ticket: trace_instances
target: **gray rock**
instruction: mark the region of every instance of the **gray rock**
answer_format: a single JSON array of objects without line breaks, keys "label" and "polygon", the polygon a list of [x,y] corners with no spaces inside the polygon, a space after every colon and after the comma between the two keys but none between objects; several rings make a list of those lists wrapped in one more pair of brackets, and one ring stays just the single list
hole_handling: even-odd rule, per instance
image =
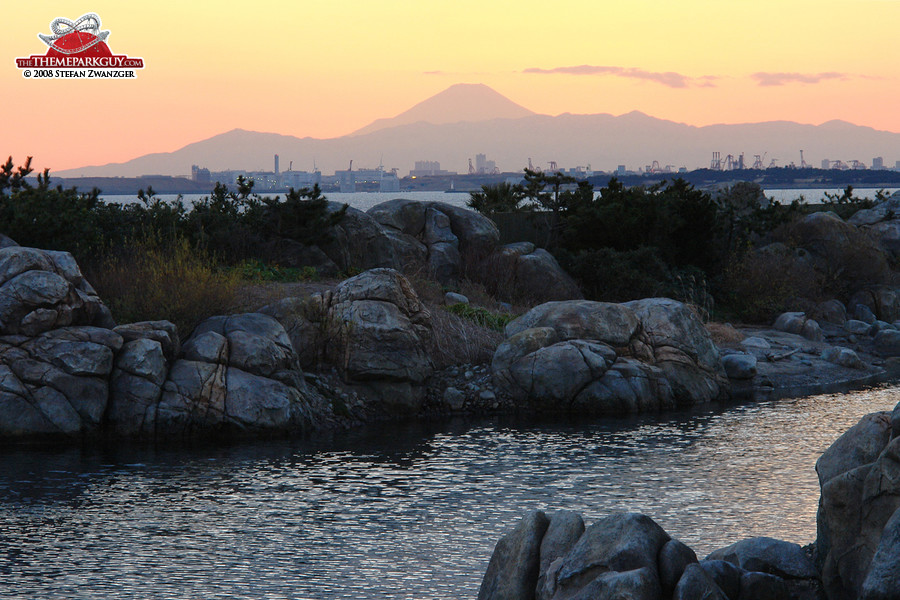
[{"label": "gray rock", "polygon": [[127,342],[139,339],[149,339],[159,342],[167,360],[173,361],[180,352],[180,339],[175,325],[168,321],[163,320],[159,321],[147,321],[120,325],[112,329]]},{"label": "gray rock", "polygon": [[517,600],[533,597],[539,574],[540,549],[541,541],[550,523],[543,511],[533,511],[522,518],[513,531],[505,535],[496,545],[480,587],[478,596],[478,600]]},{"label": "gray rock", "polygon": [[862,320],[850,319],[844,325],[845,329],[850,333],[854,335],[869,335],[871,325]]},{"label": "gray rock", "polygon": [[863,370],[867,368],[866,364],[860,359],[856,352],[848,348],[838,347],[831,347],[822,352],[821,358],[826,361],[848,368]]},{"label": "gray rock", "polygon": [[440,202],[429,203],[430,207],[443,213],[449,218],[452,231],[459,241],[459,252],[469,260],[475,257],[488,256],[499,243],[499,232],[493,222],[486,217],[474,211]]},{"label": "gray rock", "polygon": [[683,405],[709,402],[727,395],[727,381],[718,350],[712,340],[708,331],[694,311],[682,303],[667,298],[650,298],[629,302],[624,305],[634,310],[652,349],[654,364],[663,371],[677,403]]},{"label": "gray rock", "polygon": [[900,403],[893,409],[891,415],[891,439],[900,437]]},{"label": "gray rock", "polygon": [[757,375],[757,360],[753,354],[740,354],[730,354],[722,357],[722,362],[725,372],[730,379],[741,379],[739,380],[751,379]]},{"label": "gray rock", "polygon": [[75,325],[94,325],[106,328],[114,326],[111,315],[94,290],[84,279],[72,256],[68,253],[13,246],[0,247],[0,334],[23,334],[31,336],[57,328]]},{"label": "gray rock", "polygon": [[454,387],[449,387],[445,389],[443,396],[444,403],[452,410],[462,410],[464,406],[466,396],[463,392]]},{"label": "gray rock", "polygon": [[419,201],[403,199],[395,199],[375,205],[366,212],[378,222],[385,226],[414,237],[422,235],[425,227],[425,213],[427,204]]},{"label": "gray rock", "polygon": [[560,340],[580,339],[601,341],[611,346],[628,346],[639,331],[640,321],[633,310],[624,305],[581,300],[548,302],[535,307],[506,326],[505,333],[510,337],[524,330],[539,327],[552,327],[556,332]]},{"label": "gray rock", "polygon": [[158,341],[147,338],[138,338],[125,343],[116,360],[116,365],[111,378],[109,405],[107,411],[107,421],[112,433],[121,436],[136,436],[149,437],[154,435],[155,413],[168,370],[162,344]]},{"label": "gray rock", "polygon": [[730,600],[726,594],[717,586],[715,582],[699,564],[691,564],[686,567],[682,576],[675,588],[672,596],[672,600]]},{"label": "gray rock", "polygon": [[729,598],[738,598],[741,587],[741,578],[746,571],[743,569],[729,562],[722,560],[711,560],[707,559],[699,562],[700,566],[706,573],[726,595]]},{"label": "gray rock", "polygon": [[[652,569],[646,567],[642,568],[621,572],[614,571],[602,573],[595,578],[575,594],[563,596],[568,600],[617,600],[621,599],[636,600],[656,600],[660,597],[661,591],[656,573]],[[562,600],[561,596],[554,596],[554,600]]]},{"label": "gray rock", "polygon": [[698,562],[695,552],[685,544],[675,539],[670,539],[661,549],[658,558],[658,569],[661,585],[664,595],[671,595],[688,566]]},{"label": "gray rock", "polygon": [[874,324],[871,325],[868,334],[873,337],[879,332],[883,330],[893,330],[897,328],[891,324],[881,320],[877,320]]},{"label": "gray rock", "polygon": [[809,318],[803,312],[788,312],[780,315],[776,320],[773,326],[776,330],[792,333],[813,341],[822,341],[824,336],[818,323],[814,320]]},{"label": "gray rock", "polygon": [[561,597],[568,597],[593,581],[600,575],[609,571],[623,572],[646,568],[653,575],[652,579],[656,580],[657,557],[661,548],[670,538],[651,518],[635,513],[620,513],[601,519],[586,529],[583,535],[564,559],[557,576],[557,594]]},{"label": "gray rock", "polygon": [[537,248],[530,252],[521,254],[508,252],[504,253],[507,258],[504,263],[508,264],[508,275],[511,279],[509,285],[514,287],[520,295],[539,301],[578,299],[582,297],[581,292],[574,280],[560,267],[554,256],[542,248]]},{"label": "gray rock", "polygon": [[549,525],[541,543],[540,552],[540,566],[539,571],[542,575],[547,570],[551,563],[561,558],[565,557],[585,531],[585,525],[581,516],[573,511],[561,510],[551,514]]},{"label": "gray rock", "polygon": [[456,244],[444,242],[437,242],[429,246],[428,250],[427,263],[428,272],[431,277],[443,285],[453,285],[458,281],[460,273],[460,267],[462,260]]},{"label": "gray rock", "polygon": [[[326,255],[343,271],[354,269],[370,269],[382,267],[393,268],[400,268],[392,241],[378,222],[369,215],[354,208],[348,208],[343,219],[334,229],[332,240],[320,246]],[[333,213],[341,209],[344,205],[329,201],[328,210]]]},{"label": "gray rock", "polygon": [[875,349],[881,356],[888,357],[900,356],[900,331],[889,329],[885,329],[877,333],[874,339]]},{"label": "gray rock", "polygon": [[790,598],[788,589],[784,582],[781,578],[774,575],[757,572],[745,572],[740,579],[740,590],[736,598],[744,598],[756,600],[787,600]]},{"label": "gray rock", "polygon": [[453,292],[447,292],[444,297],[445,304],[449,305],[460,304],[469,304],[469,299],[465,296],[461,294]]},{"label": "gray rock", "polygon": [[894,513],[885,526],[868,572],[862,586],[861,600],[896,600],[900,595],[900,508]]},{"label": "gray rock", "polygon": [[748,337],[741,341],[741,345],[747,348],[765,350],[771,349],[771,345],[766,339],[759,337]]},{"label": "gray rock", "polygon": [[870,325],[874,324],[876,322],[877,318],[873,311],[867,306],[863,304],[855,304],[853,308],[853,315],[856,319],[864,322]]},{"label": "gray rock", "polygon": [[813,311],[812,317],[821,323],[830,323],[840,325],[844,323],[847,319],[847,313],[846,308],[843,303],[836,299],[832,299],[818,304]]},{"label": "gray rock", "polygon": [[815,566],[799,545],[766,537],[757,537],[740,541],[725,548],[715,551],[708,556],[706,560],[723,560],[736,565],[747,571],[755,571],[772,574],[783,578],[806,579],[813,579],[819,577]]}]

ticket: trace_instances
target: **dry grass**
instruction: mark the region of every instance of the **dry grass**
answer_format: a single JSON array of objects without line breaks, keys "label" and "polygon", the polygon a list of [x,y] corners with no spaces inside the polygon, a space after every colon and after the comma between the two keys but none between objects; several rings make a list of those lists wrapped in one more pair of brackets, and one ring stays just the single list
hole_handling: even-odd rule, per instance
[{"label": "dry grass", "polygon": [[436,368],[440,369],[459,364],[484,364],[490,362],[497,347],[505,338],[501,332],[477,325],[470,320],[460,317],[445,310],[439,305],[432,305],[427,307],[431,313],[433,330],[431,354]]},{"label": "dry grass", "polygon": [[713,342],[718,346],[735,346],[746,337],[743,334],[728,323],[710,322],[706,324],[706,328],[710,334]]},{"label": "dry grass", "polygon": [[102,258],[88,269],[88,277],[119,323],[125,323],[149,320],[169,320],[177,325],[180,334],[184,339],[199,322],[208,317],[226,313],[233,303],[238,283],[238,275],[217,269],[214,261],[206,254],[191,247],[185,239],[164,243],[154,240],[136,240],[126,248]]}]

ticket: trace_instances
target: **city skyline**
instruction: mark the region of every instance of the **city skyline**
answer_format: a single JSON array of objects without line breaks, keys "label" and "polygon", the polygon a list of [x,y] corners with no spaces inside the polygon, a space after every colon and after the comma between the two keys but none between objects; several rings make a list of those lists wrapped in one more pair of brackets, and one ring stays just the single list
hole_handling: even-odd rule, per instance
[{"label": "city skyline", "polygon": [[[900,132],[900,116],[892,107],[900,69],[891,58],[892,28],[900,16],[900,1],[864,0],[732,3],[639,1],[626,4],[560,2],[552,6],[534,2],[383,3],[339,2],[303,7],[265,0],[251,6],[227,1],[210,8],[189,3],[116,3],[102,0],[75,9],[69,1],[7,6],[9,29],[0,43],[7,65],[3,72],[3,104],[9,116],[4,126],[4,151],[22,163],[26,155],[35,155],[35,167],[59,170],[126,160],[154,152],[167,152],[235,128],[325,139],[349,134],[383,117],[400,114],[414,103],[456,83],[485,83],[537,114],[622,114],[635,110],[660,118],[693,125],[787,120],[812,124],[839,119],[885,131]],[[76,18],[86,12],[97,12],[111,35],[107,41],[113,52],[143,57],[145,66],[133,81],[63,80],[26,80],[14,64],[15,58],[46,51],[38,37],[56,17]]]}]

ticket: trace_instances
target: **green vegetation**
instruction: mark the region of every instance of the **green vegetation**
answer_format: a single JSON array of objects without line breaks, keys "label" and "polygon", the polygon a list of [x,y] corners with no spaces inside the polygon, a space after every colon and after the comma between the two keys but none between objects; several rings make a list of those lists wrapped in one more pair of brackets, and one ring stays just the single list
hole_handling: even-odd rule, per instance
[{"label": "green vegetation", "polygon": [[103,202],[97,189],[88,192],[49,186],[49,170],[38,176],[36,187],[24,179],[32,171],[30,158],[16,169],[11,158],[0,166],[0,231],[25,246],[72,252],[119,322],[165,318],[179,322],[184,336],[199,318],[222,312],[239,278],[269,281],[296,281],[316,278],[315,268],[295,269],[277,266],[286,246],[324,244],[347,210],[330,211],[319,187],[290,190],[283,199],[254,195],[251,182],[239,178],[236,191],[217,183],[211,194],[187,209],[180,200],[164,203],[151,189],[138,191],[138,202],[124,205]]},{"label": "green vegetation", "polygon": [[494,313],[484,308],[474,306],[464,303],[459,303],[444,307],[448,312],[469,320],[482,327],[502,332],[505,326],[516,317],[512,315],[504,313]]},{"label": "green vegetation", "polygon": [[[697,189],[681,178],[645,186],[627,187],[614,177],[595,194],[589,183],[556,173],[548,174],[525,170],[525,185],[504,184],[502,190],[484,186],[468,205],[481,211],[538,212],[547,216],[544,245],[577,281],[588,299],[617,302],[652,296],[669,296],[690,303],[706,315],[713,311],[749,320],[768,320],[797,297],[815,300],[831,297],[843,298],[862,285],[886,281],[890,271],[882,258],[874,257],[861,240],[840,256],[828,257],[826,272],[814,270],[807,261],[798,260],[792,252],[760,254],[756,249],[774,241],[793,248],[797,221],[814,211],[830,210],[845,219],[860,209],[871,207],[875,202],[855,197],[850,186],[840,195],[830,195],[823,204],[813,205],[797,201],[786,205],[766,199],[757,183],[740,183],[713,193]],[[505,198],[513,200],[486,202],[490,198]]]}]

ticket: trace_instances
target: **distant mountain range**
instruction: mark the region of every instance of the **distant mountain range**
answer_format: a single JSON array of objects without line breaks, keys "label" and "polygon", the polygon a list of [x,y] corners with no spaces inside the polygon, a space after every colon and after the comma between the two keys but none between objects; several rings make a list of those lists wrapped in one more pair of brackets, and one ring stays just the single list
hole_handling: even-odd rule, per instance
[{"label": "distant mountain range", "polygon": [[873,157],[882,156],[889,167],[900,158],[900,134],[855,125],[842,121],[830,121],[817,126],[785,121],[698,127],[655,118],[636,111],[618,116],[608,114],[576,115],[567,113],[556,116],[535,114],[484,85],[458,84],[389,119],[380,119],[350,135],[329,139],[304,138],[236,129],[170,152],[150,154],[125,162],[53,172],[60,177],[167,175],[187,175],[194,164],[214,170],[273,170],[273,155],[279,154],[282,170],[293,161],[293,170],[312,170],[314,164],[325,173],[347,168],[351,159],[356,167],[375,167],[382,161],[386,168],[397,167],[404,176],[418,160],[440,161],[442,169],[466,173],[469,159],[482,152],[503,171],[521,171],[531,158],[534,165],[546,168],[549,161],[556,161],[560,167],[590,166],[595,170],[613,171],[621,163],[634,170],[656,161],[662,166],[708,167],[714,150],[723,156],[744,154],[745,166],[751,166],[755,154],[764,155],[766,167],[775,158],[777,166],[800,162],[800,149],[811,166],[818,167],[822,159],[859,160],[870,166]]}]

